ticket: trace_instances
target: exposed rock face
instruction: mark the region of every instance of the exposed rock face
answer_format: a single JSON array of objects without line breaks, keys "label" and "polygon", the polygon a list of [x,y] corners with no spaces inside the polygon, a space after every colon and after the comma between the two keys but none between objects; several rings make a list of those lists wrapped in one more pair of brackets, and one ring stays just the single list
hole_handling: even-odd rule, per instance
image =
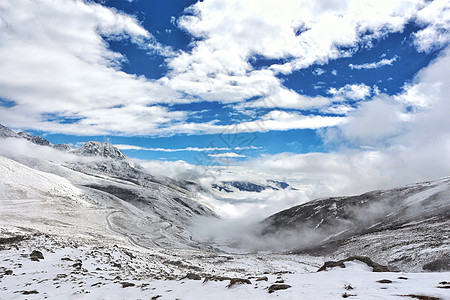
[{"label": "exposed rock face", "polygon": [[52,146],[52,144],[48,141],[41,137],[36,135],[32,136],[25,132],[19,132],[18,135],[19,136],[35,144],[43,146]]},{"label": "exposed rock face", "polygon": [[66,144],[58,144],[54,146],[54,148],[61,151],[65,151],[67,152],[73,150],[73,149],[70,145]]},{"label": "exposed rock face", "polygon": [[16,133],[10,129],[0,124],[0,138],[6,138],[10,137],[19,138],[20,136]]},{"label": "exposed rock face", "polygon": [[109,143],[103,142],[89,141],[74,151],[77,155],[78,154],[85,156],[96,156],[117,159],[125,159],[126,157],[120,150]]},{"label": "exposed rock face", "polygon": [[422,269],[426,271],[436,272],[449,271],[450,269],[450,256],[448,255],[447,257],[443,257],[428,263],[424,265]]}]

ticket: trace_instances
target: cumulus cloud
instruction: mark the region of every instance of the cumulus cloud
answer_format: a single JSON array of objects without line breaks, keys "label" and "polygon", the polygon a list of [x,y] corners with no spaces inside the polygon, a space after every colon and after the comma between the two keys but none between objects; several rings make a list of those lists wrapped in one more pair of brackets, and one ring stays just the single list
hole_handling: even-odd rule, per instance
[{"label": "cumulus cloud", "polygon": [[[286,1],[281,5],[275,1],[228,1],[210,0],[197,3],[189,8],[190,13],[179,20],[179,26],[197,38],[193,45],[192,51],[183,53],[169,62],[171,71],[168,77],[173,87],[193,94],[200,94],[204,99],[234,102],[255,96],[268,97],[275,97],[286,90],[275,76],[279,72],[287,74],[314,64],[323,64],[334,59],[352,54],[341,49],[354,47],[359,43],[369,43],[372,38],[379,38],[391,32],[400,31],[425,4],[421,1],[331,1],[322,2]],[[255,55],[270,59],[283,59],[286,63],[273,65],[263,70],[254,70],[249,62]],[[322,73],[320,68],[316,68],[316,74]],[[255,76],[264,80],[255,82]],[[368,31],[373,33],[369,36],[365,35]]]},{"label": "cumulus cloud", "polygon": [[[0,97],[14,101],[15,105],[9,108],[2,107],[2,122],[14,127],[31,128],[54,132],[93,134],[100,134],[117,131],[137,134],[136,129],[147,125],[146,132],[163,125],[167,126],[169,120],[182,118],[183,114],[171,112],[154,104],[175,96],[175,92],[164,87],[161,83],[151,81],[119,71],[120,65],[126,58],[119,53],[111,51],[103,37],[129,40],[137,46],[155,50],[161,48],[135,18],[97,4],[78,1],[19,0],[2,2],[0,8],[2,19],[0,23]],[[119,124],[122,128],[114,128],[114,124]],[[66,122],[67,118],[74,122]]]},{"label": "cumulus cloud", "polygon": [[425,52],[433,50],[437,48],[447,46],[450,40],[450,3],[445,0],[434,0],[417,13],[416,22],[424,27],[423,29],[414,34],[415,38],[415,43],[418,49]]},{"label": "cumulus cloud", "polygon": [[355,100],[360,100],[364,99],[370,95],[371,89],[370,87],[364,84],[348,84],[338,89],[334,88],[329,88],[328,93],[336,97],[337,96],[341,96],[348,99]]},{"label": "cumulus cloud", "polygon": [[[261,99],[247,104],[250,109],[273,102],[273,113],[263,116],[258,122],[265,121],[267,130],[282,130],[334,126],[343,120],[319,116],[308,117],[289,113],[274,117],[276,107],[300,109],[325,109],[341,99],[365,98],[368,90],[336,87],[332,97],[308,97],[285,87],[277,75],[281,73],[287,74],[313,65],[320,66],[331,60],[352,55],[352,47],[370,46],[370,40],[381,38],[390,33],[401,31],[406,23],[414,21],[424,27],[414,37],[418,50],[425,51],[448,43],[448,2],[439,0],[427,2],[421,0],[389,1],[350,0],[346,1],[284,1],[282,5],[275,1],[236,1],[206,0],[192,5],[181,18],[173,21],[194,39],[188,51],[176,51],[161,44],[134,17],[93,2],[53,0],[19,0],[0,2],[0,97],[15,104],[11,107],[0,107],[2,123],[17,128],[27,128],[59,133],[93,135],[110,134],[135,135],[167,135],[177,133],[209,133],[220,132],[226,128],[214,121],[202,123],[188,123],[189,112],[175,111],[168,104],[198,101],[214,101],[236,104],[238,110],[249,99]],[[157,81],[125,73],[120,68],[126,57],[109,49],[107,39],[124,40],[166,59],[169,72]],[[258,57],[283,61],[261,69],[255,69],[251,62]],[[240,132],[258,130],[257,122],[241,125]],[[395,58],[376,61],[375,66],[392,63]],[[315,67],[316,74],[323,73],[322,68]],[[373,66],[369,64],[356,66],[363,68]]]},{"label": "cumulus cloud", "polygon": [[363,102],[349,113],[345,122],[333,128],[324,130],[324,137],[327,143],[333,143],[340,150],[329,153],[292,154],[284,153],[263,157],[245,163],[246,168],[269,174],[275,174],[296,180],[299,185],[305,187],[308,199],[320,197],[361,193],[373,189],[391,188],[400,185],[444,177],[450,175],[450,136],[448,119],[450,86],[449,77],[446,75],[450,66],[450,49],[446,49],[439,58],[418,74],[410,85],[406,85],[403,92],[395,96],[380,95],[369,101]]}]

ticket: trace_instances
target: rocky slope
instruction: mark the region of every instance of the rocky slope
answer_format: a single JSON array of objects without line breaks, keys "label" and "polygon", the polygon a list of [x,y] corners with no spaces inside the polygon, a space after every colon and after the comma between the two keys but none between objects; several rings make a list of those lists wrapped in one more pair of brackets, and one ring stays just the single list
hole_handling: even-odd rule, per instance
[{"label": "rocky slope", "polygon": [[282,211],[266,219],[262,224],[261,237],[265,239],[284,240],[284,245],[298,253],[309,253],[317,255],[329,255],[337,257],[353,255],[367,255],[396,269],[419,271],[425,264],[441,259],[449,262],[450,244],[450,177],[439,180],[420,183],[385,191],[375,191],[356,196],[322,199],[317,200]]}]

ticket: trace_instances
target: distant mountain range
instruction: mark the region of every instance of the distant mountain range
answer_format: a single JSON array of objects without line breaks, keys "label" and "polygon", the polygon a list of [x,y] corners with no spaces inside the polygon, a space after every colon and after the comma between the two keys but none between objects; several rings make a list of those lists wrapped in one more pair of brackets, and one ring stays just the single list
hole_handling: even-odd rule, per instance
[{"label": "distant mountain range", "polygon": [[212,188],[219,191],[223,191],[228,193],[232,193],[237,191],[250,192],[261,192],[265,190],[283,190],[288,189],[295,190],[295,188],[291,187],[288,183],[279,181],[271,180],[267,180],[265,184],[261,184],[255,183],[248,181],[222,181],[218,183],[212,184]]}]

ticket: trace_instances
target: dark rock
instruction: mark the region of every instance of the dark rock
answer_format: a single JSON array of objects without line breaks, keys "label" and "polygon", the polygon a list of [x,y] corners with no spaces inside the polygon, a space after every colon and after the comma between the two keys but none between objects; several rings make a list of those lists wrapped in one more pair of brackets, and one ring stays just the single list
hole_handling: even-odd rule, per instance
[{"label": "dark rock", "polygon": [[73,260],[67,257],[64,257],[60,259],[63,261],[73,261]]},{"label": "dark rock", "polygon": [[408,295],[400,295],[400,296],[413,298],[421,300],[442,300],[439,298],[430,296],[422,295],[410,294],[406,294]]},{"label": "dark rock", "polygon": [[379,283],[386,284],[392,283],[392,281],[387,279],[384,279],[376,281]]},{"label": "dark rock", "polygon": [[130,282],[121,282],[122,286],[122,288],[125,288],[135,286],[135,284]]},{"label": "dark rock", "polygon": [[338,261],[329,261],[325,262],[323,266],[319,268],[318,272],[328,270],[326,269],[331,268],[338,267],[345,268],[345,262],[357,260],[362,262],[373,268],[373,272],[390,272],[390,269],[386,266],[384,266],[374,262],[369,258],[364,256],[354,256]]},{"label": "dark rock", "polygon": [[6,275],[12,275],[13,273],[13,271],[11,270],[7,270],[3,273]]},{"label": "dark rock", "polygon": [[21,294],[26,295],[34,294],[38,294],[39,292],[35,290],[32,290],[28,291],[21,291]]},{"label": "dark rock", "polygon": [[150,299],[152,300],[156,300],[161,297],[163,296],[161,295],[158,295],[154,296]]},{"label": "dark rock", "polygon": [[280,290],[284,290],[290,288],[291,288],[291,286],[286,284],[274,284],[270,286],[268,290],[269,293],[273,293],[275,291]]},{"label": "dark rock", "polygon": [[39,261],[39,259],[44,259],[44,257],[42,253],[43,252],[41,252],[37,250],[33,250],[30,255],[31,260],[35,261]]},{"label": "dark rock", "polygon": [[282,279],[278,279],[280,280],[275,281],[275,283],[284,283],[284,280]]},{"label": "dark rock", "polygon": [[231,277],[230,282],[227,286],[229,288],[237,284],[251,284],[251,281],[247,279],[237,278],[232,278]]},{"label": "dark rock", "polygon": [[204,281],[202,282],[205,283],[209,281],[217,281],[215,282],[220,281],[231,280],[231,278],[229,277],[213,275],[214,276],[209,276],[205,277]]},{"label": "dark rock", "polygon": [[407,277],[399,276],[398,279],[404,280],[408,280],[408,278]]},{"label": "dark rock", "polygon": [[82,264],[81,260],[77,260],[73,265],[72,263],[72,267],[79,269],[81,269],[82,265]]},{"label": "dark rock", "polygon": [[268,281],[268,277],[267,276],[264,276],[257,278],[256,281]]},{"label": "dark rock", "polygon": [[194,273],[188,273],[185,278],[192,280],[201,280],[201,277],[198,275]]},{"label": "dark rock", "polygon": [[349,294],[345,292],[342,294],[343,299],[344,298],[347,298],[353,296],[357,296],[354,294]]},{"label": "dark rock", "polygon": [[449,271],[450,269],[450,257],[443,257],[441,258],[426,264],[422,267],[423,270],[432,272]]}]

